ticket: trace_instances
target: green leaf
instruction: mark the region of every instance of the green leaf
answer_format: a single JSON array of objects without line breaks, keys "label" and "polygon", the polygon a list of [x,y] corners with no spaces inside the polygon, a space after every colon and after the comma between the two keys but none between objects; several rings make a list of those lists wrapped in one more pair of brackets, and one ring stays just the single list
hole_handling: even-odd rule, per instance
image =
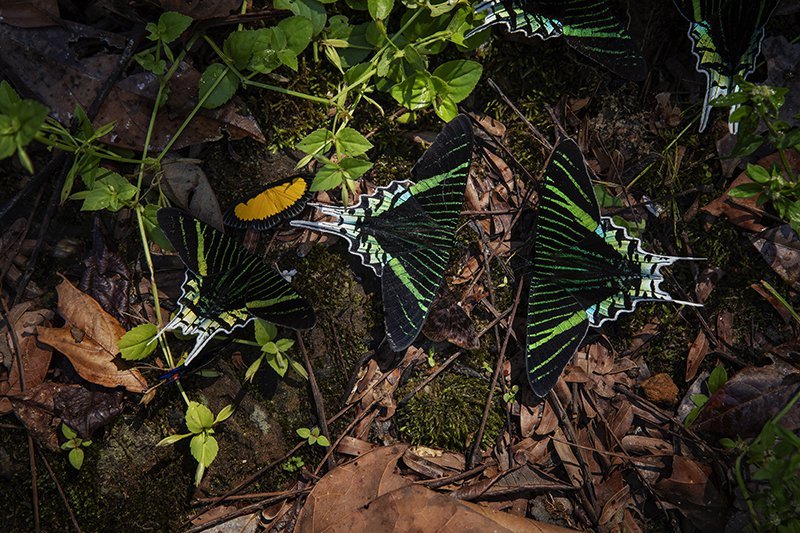
[{"label": "green leaf", "polygon": [[340,167],[344,170],[347,177],[352,180],[356,180],[372,168],[373,164],[372,162],[356,158],[350,157],[340,161]]},{"label": "green leaf", "polygon": [[721,446],[727,449],[732,449],[736,447],[736,442],[729,438],[721,438],[719,442]]},{"label": "green leaf", "polygon": [[748,163],[746,170],[748,176],[754,181],[758,183],[766,183],[771,181],[772,177],[770,172],[765,168],[761,166]]},{"label": "green leaf", "polygon": [[157,325],[146,323],[135,327],[123,335],[118,344],[123,359],[128,360],[138,360],[143,359],[153,353],[158,345],[155,341],[158,331]]},{"label": "green leaf", "polygon": [[390,90],[390,94],[397,102],[411,110],[420,109],[426,107],[432,103],[434,96],[434,91],[429,73],[425,72],[418,72],[395,85]]},{"label": "green leaf", "polygon": [[436,68],[432,74],[447,83],[448,87],[448,96],[456,103],[460,102],[466,98],[473,90],[479,81],[482,74],[482,67],[479,63],[468,60],[456,60],[447,62]]},{"label": "green leaf", "polygon": [[316,0],[275,0],[274,5],[274,9],[285,10],[289,10],[295,15],[305,18],[311,22],[314,36],[320,33],[325,26],[327,15],[325,9],[321,3]]},{"label": "green leaf", "polygon": [[725,367],[721,365],[717,365],[711,373],[709,377],[707,382],[710,394],[714,394],[718,390],[727,382],[728,378],[727,373]]},{"label": "green leaf", "polygon": [[335,141],[337,152],[351,157],[361,155],[370,150],[374,145],[358,131],[349,127],[345,127],[336,134]]},{"label": "green leaf", "polygon": [[221,106],[230,100],[238,88],[239,80],[237,76],[225,65],[218,63],[210,64],[203,73],[200,80],[199,89],[199,98],[202,100],[208,93],[208,96],[203,103],[203,107],[209,109],[213,109]]},{"label": "green leaf", "polygon": [[241,70],[248,69],[252,69],[251,65],[254,55],[254,50],[270,46],[270,35],[265,35],[261,30],[239,30],[228,35],[223,44],[223,50],[226,56],[230,58],[236,68]]},{"label": "green leaf", "polygon": [[260,346],[275,339],[277,335],[277,327],[273,324],[262,319],[256,319],[254,327],[256,340]]},{"label": "green leaf", "polygon": [[191,17],[175,12],[164,12],[159,18],[157,28],[157,39],[166,44],[170,43],[177,39],[192,23]]},{"label": "green leaf", "polygon": [[316,440],[319,445],[324,447],[328,447],[330,446],[330,442],[327,437],[323,435],[319,435]]},{"label": "green leaf", "polygon": [[92,211],[104,209],[114,212],[129,204],[129,202],[136,194],[137,188],[120,175],[105,169],[99,169],[97,170],[107,176],[94,182],[91,190],[85,191],[81,191],[70,196],[71,199],[84,199],[81,211]]},{"label": "green leaf", "polygon": [[290,339],[280,339],[276,341],[276,346],[277,350],[281,352],[285,352],[291,348],[294,345],[295,341]]},{"label": "green leaf", "polygon": [[61,427],[62,431],[62,434],[68,439],[73,439],[77,437],[77,433],[73,429],[66,425],[67,424],[62,423]]},{"label": "green leaf", "polygon": [[78,448],[75,448],[70,451],[68,455],[68,459],[70,463],[76,470],[80,470],[82,466],[84,458],[84,453],[82,449]]},{"label": "green leaf", "polygon": [[255,375],[259,370],[262,363],[265,358],[263,354],[255,360],[247,369],[245,375],[245,381],[252,382]]},{"label": "green leaf", "polygon": [[274,355],[278,353],[278,349],[276,343],[271,341],[263,344],[261,348],[263,352]]},{"label": "green leaf", "polygon": [[298,362],[293,359],[289,358],[289,362],[294,371],[305,379],[307,380],[309,377],[307,372],[304,366]]},{"label": "green leaf", "polygon": [[193,436],[190,442],[190,451],[197,462],[205,467],[210,466],[216,457],[218,452],[218,443],[214,437],[205,433]]},{"label": "green leaf", "polygon": [[286,36],[286,48],[294,52],[295,56],[303,52],[310,43],[314,33],[314,29],[313,25],[307,18],[300,16],[295,16],[284,19],[278,23],[278,27]]},{"label": "green leaf", "polygon": [[281,63],[286,66],[295,71],[297,71],[299,66],[296,53],[291,50],[285,49],[277,51],[277,56]]},{"label": "green leaf", "polygon": [[163,75],[166,70],[166,60],[162,58],[163,59],[156,60],[153,48],[143,51],[134,55],[134,58],[139,65],[145,70],[159,76]]},{"label": "green leaf", "polygon": [[185,438],[192,436],[192,433],[185,434],[176,434],[166,437],[157,443],[156,446],[164,446],[171,445]]},{"label": "green leaf", "polygon": [[715,107],[727,107],[739,104],[745,104],[748,100],[748,96],[746,93],[739,91],[741,92],[736,92],[726,95],[718,97],[712,100],[709,104]]},{"label": "green leaf", "polygon": [[298,428],[296,431],[299,436],[304,439],[307,439],[311,434],[311,432],[309,428],[301,427],[303,428]]},{"label": "green leaf", "polygon": [[352,26],[345,15],[337,15],[330,18],[323,43],[336,46],[340,64],[346,69],[358,64],[364,60],[370,53],[373,47],[368,41],[366,35],[370,28],[376,25],[373,21]]},{"label": "green leaf", "polygon": [[295,145],[295,148],[309,155],[317,154],[326,152],[333,146],[334,136],[330,130],[324,128],[313,131]]},{"label": "green leaf", "polygon": [[732,189],[728,192],[729,196],[736,198],[748,198],[756,195],[764,191],[764,186],[758,183],[746,183],[738,186]]},{"label": "green leaf", "polygon": [[433,106],[436,113],[440,118],[446,122],[448,122],[455,118],[458,114],[457,104],[452,99],[450,96],[445,96],[441,98],[437,97],[434,101]]},{"label": "green leaf", "polygon": [[367,6],[371,17],[375,20],[385,20],[391,12],[394,4],[394,0],[367,0]]},{"label": "green leaf", "polygon": [[158,224],[157,217],[159,206],[155,204],[148,204],[143,208],[142,213],[143,223],[147,236],[162,249],[168,251],[173,249],[172,245],[165,235],[163,231]]},{"label": "green leaf", "polygon": [[229,418],[234,413],[235,409],[234,405],[229,404],[221,409],[221,410],[217,415],[214,421],[214,425],[223,422]]},{"label": "green leaf", "polygon": [[338,165],[331,163],[326,164],[317,172],[310,188],[311,191],[321,191],[333,189],[341,184],[344,178],[344,172]]},{"label": "green leaf", "polygon": [[214,420],[214,416],[210,409],[204,405],[194,401],[190,401],[186,412],[185,419],[187,428],[191,433],[198,434],[208,429],[212,428]]},{"label": "green leaf", "polygon": [[696,407],[701,407],[705,405],[708,401],[709,397],[704,394],[691,394],[690,399]]},{"label": "green leaf", "polygon": [[7,81],[0,81],[0,113],[8,115],[13,115],[15,108],[22,100],[13,88]]},{"label": "green leaf", "polygon": [[269,365],[274,369],[276,373],[282,377],[284,377],[288,368],[288,360],[277,353],[268,353],[266,357]]}]

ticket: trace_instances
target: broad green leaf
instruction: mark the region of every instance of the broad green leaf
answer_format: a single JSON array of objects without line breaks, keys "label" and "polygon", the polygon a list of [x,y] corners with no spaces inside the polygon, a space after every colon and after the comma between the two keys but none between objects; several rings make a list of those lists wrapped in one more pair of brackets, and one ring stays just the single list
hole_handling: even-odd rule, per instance
[{"label": "broad green leaf", "polygon": [[367,0],[367,6],[371,17],[375,20],[385,20],[391,12],[394,4],[394,0]]},{"label": "broad green leaf", "polygon": [[272,340],[277,336],[277,327],[273,324],[262,319],[256,319],[254,327],[256,340],[261,346]]},{"label": "broad green leaf", "polygon": [[277,51],[277,56],[281,63],[286,66],[295,71],[297,71],[299,66],[297,56],[295,52],[287,49]]},{"label": "broad green leaf", "polygon": [[168,251],[173,249],[172,245],[165,235],[163,231],[158,224],[157,217],[159,206],[155,204],[148,204],[143,208],[142,213],[143,224],[148,237],[161,248]]},{"label": "broad green leaf", "polygon": [[426,107],[432,103],[434,96],[434,91],[430,75],[426,72],[414,74],[391,88],[390,93],[397,102],[411,110],[420,109]]},{"label": "broad green leaf", "polygon": [[288,368],[288,361],[286,358],[282,357],[280,353],[276,351],[274,354],[270,353],[267,354],[267,362],[275,371],[278,374],[282,377],[284,377]]},{"label": "broad green leaf", "polygon": [[340,166],[351,180],[356,180],[373,167],[373,163],[372,162],[356,158],[350,157],[341,161]]},{"label": "broad green leaf", "polygon": [[239,80],[237,76],[225,65],[219,63],[215,63],[208,66],[201,76],[199,87],[199,97],[201,100],[207,96],[203,103],[203,107],[209,109],[213,109],[221,106],[230,100],[238,88]]},{"label": "broad green leaf", "polygon": [[78,471],[82,466],[84,458],[84,453],[82,449],[78,448],[74,448],[69,452],[68,457],[70,464]]},{"label": "broad green leaf", "polygon": [[0,83],[0,113],[11,115],[18,104],[22,99],[7,81],[3,80]]},{"label": "broad green leaf", "polygon": [[712,100],[709,104],[715,107],[728,107],[734,105],[747,103],[748,99],[748,95],[743,92],[735,92],[730,94],[718,97]]},{"label": "broad green leaf", "polygon": [[93,211],[103,209],[107,209],[113,212],[117,211],[128,204],[128,203],[136,194],[136,187],[130,183],[124,178],[118,174],[103,169],[102,171],[106,173],[107,177],[95,181],[91,190],[83,191],[74,194],[69,198],[85,200],[80,210],[87,211]]},{"label": "broad green leaf", "polygon": [[351,25],[346,16],[338,15],[330,18],[328,26],[325,33],[326,38],[325,42],[332,44],[331,41],[337,43],[336,50],[343,68],[346,69],[358,64],[365,59],[371,52],[373,48],[367,39],[366,34],[371,27],[376,25],[373,21],[356,25]]},{"label": "broad green leaf", "polygon": [[333,145],[334,137],[333,133],[327,129],[318,129],[309,134],[295,145],[295,148],[309,155],[327,152]]},{"label": "broad green leaf", "polygon": [[175,12],[170,11],[162,14],[159,18],[157,25],[148,24],[147,28],[150,32],[148,39],[155,41],[160,40],[166,44],[170,43],[177,39],[190,25],[192,21],[191,17]]},{"label": "broad green leaf", "polygon": [[298,362],[293,359],[289,359],[289,362],[293,369],[297,373],[307,380],[309,377],[307,372],[304,366]]},{"label": "broad green leaf", "polygon": [[327,18],[326,10],[321,3],[316,0],[275,0],[274,5],[275,9],[288,10],[294,14],[305,18],[311,22],[314,36],[320,33],[325,26]]},{"label": "broad green leaf", "polygon": [[371,67],[370,63],[361,63],[351,68],[345,73],[344,78],[345,83],[355,88],[359,85],[369,82],[374,73],[367,75],[367,72],[370,71]]},{"label": "broad green leaf", "polygon": [[205,433],[193,436],[190,442],[190,451],[198,463],[206,467],[210,466],[216,457],[218,452],[218,443],[214,437]]},{"label": "broad green leaf", "polygon": [[214,416],[210,409],[204,405],[194,401],[190,401],[186,411],[185,420],[188,430],[194,434],[198,434],[212,427],[214,420]]},{"label": "broad green leaf", "polygon": [[234,405],[229,404],[222,408],[215,418],[214,425],[225,421],[234,413],[235,409]]},{"label": "broad green leaf", "polygon": [[123,359],[128,360],[138,360],[143,359],[153,353],[159,344],[154,341],[158,333],[157,325],[146,323],[137,326],[125,333],[119,341],[118,345]]},{"label": "broad green leaf", "polygon": [[316,440],[317,444],[324,447],[328,447],[330,446],[330,442],[327,437],[323,435],[319,435]]},{"label": "broad green leaf", "polygon": [[448,122],[454,119],[458,114],[457,104],[452,99],[450,96],[445,96],[441,97],[437,97],[434,101],[433,106],[436,113],[443,121]]},{"label": "broad green leaf", "polygon": [[335,137],[335,143],[337,148],[337,152],[351,157],[361,155],[370,150],[373,146],[371,142],[358,131],[350,127],[346,127],[339,131]]},{"label": "broad green leaf", "polygon": [[62,434],[68,439],[73,439],[77,437],[77,433],[73,429],[66,425],[67,424],[62,423],[61,427],[62,431]]},{"label": "broad green leaf", "polygon": [[764,191],[764,185],[758,183],[752,182],[754,183],[746,183],[738,186],[734,188],[728,192],[729,196],[736,198],[749,198],[758,194]]},{"label": "broad green leaf", "polygon": [[341,184],[344,178],[344,172],[339,165],[332,163],[327,163],[317,172],[310,188],[311,191],[321,191],[333,189]]},{"label": "broad green leaf", "polygon": [[298,428],[296,431],[299,436],[304,439],[307,439],[311,434],[311,430],[308,428],[302,427],[304,428]]},{"label": "broad green leaf", "polygon": [[278,351],[279,351],[275,342],[270,341],[263,344],[261,348],[262,352],[263,352],[274,355],[278,353]]},{"label": "broad green leaf", "polygon": [[277,350],[281,352],[285,352],[289,350],[295,343],[295,341],[290,339],[280,339],[275,342]]},{"label": "broad green leaf", "polygon": [[761,184],[771,182],[772,177],[770,172],[765,168],[761,166],[748,163],[746,170],[748,176],[754,181]]},{"label": "broad green leaf", "polygon": [[708,381],[708,385],[709,391],[712,395],[718,390],[726,383],[728,378],[727,373],[725,367],[721,365],[717,365],[714,369],[709,376]]},{"label": "broad green leaf", "polygon": [[251,64],[255,49],[266,47],[270,45],[269,37],[259,30],[241,30],[230,33],[223,43],[223,50],[226,56],[230,58],[236,68],[242,70],[251,68]]},{"label": "broad green leaf", "polygon": [[294,16],[285,19],[279,22],[278,26],[286,36],[286,47],[297,55],[303,52],[310,43],[314,32],[314,28],[311,22],[307,18],[300,16]]},{"label": "broad green leaf", "polygon": [[448,95],[455,103],[461,102],[471,93],[479,81],[482,74],[482,66],[477,62],[466,60],[457,60],[447,62],[436,68],[432,74],[446,82],[449,88]]},{"label": "broad green leaf", "polygon": [[165,438],[158,442],[156,446],[164,446],[173,444],[185,438],[192,436],[192,433],[187,433],[185,434],[177,434],[171,435]]}]

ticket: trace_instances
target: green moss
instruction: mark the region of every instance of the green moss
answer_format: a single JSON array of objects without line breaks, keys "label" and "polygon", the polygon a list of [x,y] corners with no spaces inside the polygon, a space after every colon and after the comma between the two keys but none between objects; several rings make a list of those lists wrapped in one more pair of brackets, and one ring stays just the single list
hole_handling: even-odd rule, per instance
[{"label": "green moss", "polygon": [[[397,424],[402,438],[412,444],[439,447],[459,451],[465,450],[479,427],[488,391],[488,383],[481,379],[453,374],[447,374],[435,380],[420,391],[403,407],[397,411]],[[495,401],[488,420],[482,446],[487,448],[493,444],[504,424],[504,413],[502,405],[495,393]]]}]

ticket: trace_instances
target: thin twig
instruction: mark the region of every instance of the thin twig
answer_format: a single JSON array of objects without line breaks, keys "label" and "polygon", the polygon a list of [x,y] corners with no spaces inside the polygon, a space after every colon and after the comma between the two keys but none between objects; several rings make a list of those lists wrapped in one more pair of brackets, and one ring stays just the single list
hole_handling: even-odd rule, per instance
[{"label": "thin twig", "polygon": [[50,465],[46,457],[39,448],[39,455],[43,462],[47,470],[50,477],[56,486],[57,490],[68,513],[71,521],[77,533],[81,533],[82,531],[73,512],[68,499],[65,494],[62,487]]},{"label": "thin twig", "polygon": [[[315,376],[313,367],[310,360],[301,335],[299,331],[296,334],[301,352],[303,356],[305,366],[309,377],[309,381],[322,433],[330,442],[331,438],[325,413],[324,400],[318,386]],[[335,464],[332,458],[328,458],[328,470],[333,469]]]},{"label": "thin twig", "polygon": [[303,494],[309,491],[309,489],[300,489],[302,490],[289,491],[284,494],[270,498],[265,499],[261,501],[236,510],[198,526],[189,529],[184,533],[199,533],[215,526],[229,521],[237,517],[254,513],[272,504],[292,498]]}]

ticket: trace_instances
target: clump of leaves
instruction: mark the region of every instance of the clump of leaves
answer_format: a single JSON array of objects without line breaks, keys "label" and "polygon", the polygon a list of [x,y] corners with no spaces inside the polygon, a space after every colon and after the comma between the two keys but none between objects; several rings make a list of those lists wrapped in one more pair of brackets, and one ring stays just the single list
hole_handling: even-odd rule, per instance
[{"label": "clump of leaves", "polygon": [[301,438],[306,439],[309,445],[312,445],[316,444],[323,447],[327,447],[330,446],[330,442],[326,436],[321,434],[320,428],[315,426],[315,427],[309,429],[304,427],[298,428],[296,431]]},{"label": "clump of leaves", "polygon": [[189,433],[172,435],[161,440],[157,445],[162,446],[170,445],[191,436],[190,449],[192,455],[198,463],[195,475],[195,483],[198,487],[206,469],[210,466],[216,457],[219,449],[218,442],[213,435],[215,432],[214,427],[228,419],[234,413],[234,407],[230,405],[225,406],[215,417],[209,408],[195,401],[189,401],[185,417],[185,422]]},{"label": "clump of leaves", "polygon": [[49,112],[48,108],[36,101],[27,99],[22,99],[6,81],[1,81],[0,86],[0,160],[10,157],[16,153],[21,164],[28,172],[33,173],[33,165],[25,149],[40,131],[45,122]]},{"label": "clump of leaves", "polygon": [[245,380],[251,382],[264,360],[283,378],[289,367],[307,380],[308,375],[304,366],[286,353],[294,346],[294,341],[290,339],[277,339],[277,329],[275,325],[263,320],[259,319],[255,323],[255,335],[257,344],[261,347],[262,355],[252,363],[245,373]]},{"label": "clump of leaves", "polygon": [[789,223],[796,232],[800,232],[800,181],[788,161],[787,150],[800,148],[800,128],[792,128],[790,124],[779,118],[780,111],[784,104],[788,88],[758,85],[737,77],[737,82],[741,90],[732,94],[715,99],[711,104],[715,106],[731,106],[732,110],[729,120],[733,123],[738,123],[737,142],[731,157],[744,157],[749,156],[766,143],[776,147],[780,158],[780,164],[768,169],[748,163],[746,173],[754,182],[740,185],[731,190],[729,194],[734,197],[743,198],[757,197],[756,203],[760,206],[769,202],[778,214]]},{"label": "clump of leaves", "polygon": [[136,54],[134,58],[142,68],[159,76],[163,75],[166,70],[166,58],[171,62],[175,61],[174,54],[168,45],[178,39],[185,30],[192,24],[192,18],[176,12],[166,12],[161,15],[156,23],[150,23],[146,24],[147,39],[157,44]]},{"label": "clump of leaves", "polygon": [[516,396],[519,391],[519,385],[513,385],[508,391],[503,394],[503,401],[507,403],[511,403],[516,400]]},{"label": "clump of leaves", "polygon": [[296,456],[291,456],[282,466],[283,470],[287,472],[293,473],[298,471],[306,465],[302,457]]},{"label": "clump of leaves", "polygon": [[708,395],[700,393],[692,395],[690,398],[694,405],[693,409],[689,412],[684,421],[684,426],[689,427],[695,421],[703,407],[708,401],[711,395],[712,395],[727,382],[728,378],[727,372],[723,365],[717,365],[709,376],[707,381]]},{"label": "clump of leaves", "polygon": [[87,439],[85,440],[78,436],[77,432],[65,424],[62,423],[61,427],[62,433],[67,440],[61,446],[61,450],[69,450],[68,457],[69,463],[77,470],[81,469],[84,459],[84,452],[82,448],[90,446],[93,442]]}]

